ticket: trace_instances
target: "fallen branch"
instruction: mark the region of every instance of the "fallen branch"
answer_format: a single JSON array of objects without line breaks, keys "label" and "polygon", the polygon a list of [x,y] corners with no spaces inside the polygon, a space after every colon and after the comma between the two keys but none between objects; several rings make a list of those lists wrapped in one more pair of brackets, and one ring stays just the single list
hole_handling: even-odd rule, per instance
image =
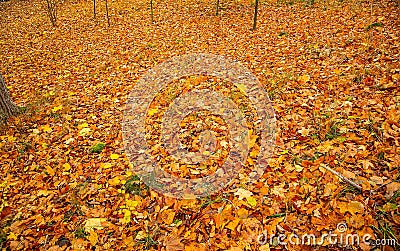
[{"label": "fallen branch", "polygon": [[346,182],[360,191],[362,191],[362,187],[353,181],[345,177],[340,173],[334,170],[326,165],[322,165],[322,167],[329,171],[338,177]]}]

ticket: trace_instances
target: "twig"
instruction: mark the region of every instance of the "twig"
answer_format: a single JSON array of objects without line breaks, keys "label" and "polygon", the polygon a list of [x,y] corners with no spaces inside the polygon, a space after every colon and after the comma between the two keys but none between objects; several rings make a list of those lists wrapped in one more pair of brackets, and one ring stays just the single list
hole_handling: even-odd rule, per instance
[{"label": "twig", "polygon": [[44,246],[44,248],[46,248],[48,237],[48,235],[46,235]]},{"label": "twig", "polygon": [[332,169],[326,165],[322,165],[322,167],[339,177],[339,178],[343,180],[354,187],[360,191],[362,191],[362,187],[353,181],[345,177],[340,173]]}]

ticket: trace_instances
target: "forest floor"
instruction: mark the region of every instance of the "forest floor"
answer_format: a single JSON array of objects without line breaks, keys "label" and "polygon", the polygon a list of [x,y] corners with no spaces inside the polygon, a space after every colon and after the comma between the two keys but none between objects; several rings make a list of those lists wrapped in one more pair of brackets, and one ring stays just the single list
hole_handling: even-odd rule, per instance
[{"label": "forest floor", "polygon": [[[25,107],[21,115],[9,119],[0,129],[0,248],[15,250],[87,250],[272,250],[277,249],[300,250],[399,250],[400,232],[400,22],[400,8],[395,1],[317,1],[313,4],[294,0],[260,2],[257,30],[251,30],[254,5],[251,1],[221,1],[219,15],[215,15],[215,0],[154,1],[154,23],[151,22],[149,0],[109,1],[110,28],[107,24],[104,1],[97,2],[97,18],[93,19],[93,1],[64,1],[59,4],[57,26],[52,28],[43,1],[12,1],[0,3],[0,68],[13,99],[18,106]],[[131,170],[131,165],[124,150],[122,124],[127,96],[140,78],[150,69],[172,57],[196,52],[215,54],[236,60],[249,69],[261,82],[273,103],[276,119],[276,144],[265,172],[255,183],[240,174],[222,191],[206,198],[185,200],[170,198],[146,186]],[[345,243],[341,236],[359,236],[359,243]],[[301,236],[316,235],[316,242],[302,243]],[[288,237],[282,239],[287,245],[280,243],[279,233]],[[355,183],[351,184],[339,175]]]}]

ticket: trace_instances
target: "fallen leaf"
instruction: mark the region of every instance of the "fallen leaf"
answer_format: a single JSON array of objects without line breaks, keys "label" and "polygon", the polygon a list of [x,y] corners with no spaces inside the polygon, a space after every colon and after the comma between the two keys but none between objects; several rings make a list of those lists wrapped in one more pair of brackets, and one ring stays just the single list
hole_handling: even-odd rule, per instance
[{"label": "fallen leaf", "polygon": [[102,224],[102,222],[106,222],[106,218],[90,218],[85,221],[85,223],[84,228],[86,232],[89,232],[94,229],[99,230],[103,229],[104,228]]},{"label": "fallen leaf", "polygon": [[53,107],[52,112],[54,113],[62,109],[63,107],[64,106],[61,105]]},{"label": "fallen leaf", "polygon": [[386,187],[386,192],[385,197],[387,198],[391,198],[394,194],[396,192],[400,190],[400,183],[398,182],[393,182],[389,183]]},{"label": "fallen leaf", "polygon": [[123,217],[121,220],[122,223],[126,224],[131,222],[131,211],[127,209],[123,209],[124,216]]},{"label": "fallen leaf", "polygon": [[64,165],[63,163],[63,171],[68,171],[72,168],[71,167],[69,163],[65,163]]},{"label": "fallen leaf", "polygon": [[91,128],[82,128],[79,132],[79,136],[85,136],[89,134],[91,130],[89,129]]},{"label": "fallen leaf", "polygon": [[52,128],[48,125],[46,125],[42,126],[43,133],[44,131],[45,133],[48,132],[52,132]]},{"label": "fallen leaf", "polygon": [[246,199],[248,203],[251,207],[255,207],[257,204],[257,202],[255,198],[250,196],[251,197],[247,197]]},{"label": "fallen leaf", "polygon": [[235,219],[231,221],[224,227],[226,228],[232,230],[230,231],[235,231],[235,230],[238,225],[240,221],[240,219]]},{"label": "fallen leaf", "polygon": [[89,234],[87,238],[90,242],[92,246],[95,246],[97,244],[98,240],[98,235],[94,230],[90,230]]},{"label": "fallen leaf", "polygon": [[356,201],[352,201],[350,202],[340,202],[339,201],[338,206],[340,210],[340,213],[350,212],[353,216],[354,215],[357,213],[363,213],[364,211],[364,205],[360,202]]},{"label": "fallen leaf", "polygon": [[168,251],[175,251],[184,250],[184,246],[181,242],[182,238],[180,238],[174,234],[169,234],[171,235],[166,236],[163,242],[164,247],[165,245],[165,250]]},{"label": "fallen leaf", "polygon": [[239,196],[239,198],[237,199],[241,200],[245,198],[247,198],[253,195],[253,193],[252,192],[245,189],[240,188],[233,194]]},{"label": "fallen leaf", "polygon": [[110,157],[111,160],[118,160],[119,159],[119,155],[117,154],[111,154]]}]

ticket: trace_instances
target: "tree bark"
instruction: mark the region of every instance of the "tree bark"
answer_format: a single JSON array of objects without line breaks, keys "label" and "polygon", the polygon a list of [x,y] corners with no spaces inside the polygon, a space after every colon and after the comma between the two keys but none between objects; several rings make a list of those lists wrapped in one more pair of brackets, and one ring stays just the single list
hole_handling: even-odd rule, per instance
[{"label": "tree bark", "polygon": [[96,0],[93,0],[93,5],[94,15],[94,19],[96,19]]},{"label": "tree bark", "polygon": [[19,108],[14,103],[11,99],[5,84],[2,76],[0,72],[0,118],[5,119],[6,119],[11,116],[17,115],[19,111]]},{"label": "tree bark", "polygon": [[150,0],[151,15],[151,22],[154,23],[154,17],[153,4],[153,0]]},{"label": "tree bark", "polygon": [[105,1],[106,5],[106,13],[108,25],[109,28],[110,26],[110,20],[109,15],[108,4],[108,0]]},{"label": "tree bark", "polygon": [[259,0],[255,0],[255,6],[254,15],[253,26],[253,30],[256,30],[257,21],[258,11],[258,6]]}]

